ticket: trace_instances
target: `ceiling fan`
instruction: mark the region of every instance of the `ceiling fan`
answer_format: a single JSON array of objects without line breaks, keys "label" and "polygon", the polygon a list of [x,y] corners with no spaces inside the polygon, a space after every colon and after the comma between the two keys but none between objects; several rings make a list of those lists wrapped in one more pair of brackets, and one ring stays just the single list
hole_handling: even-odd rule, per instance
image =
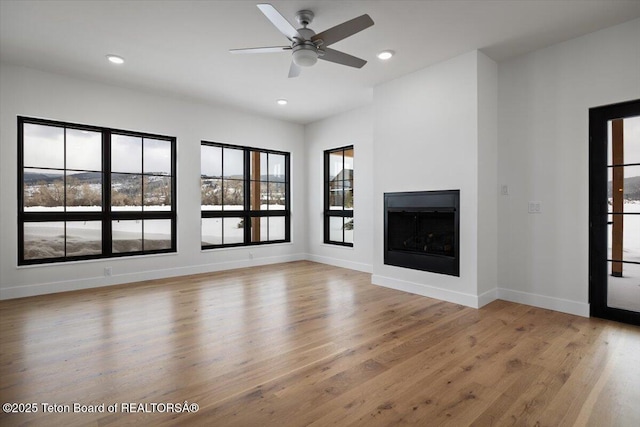
[{"label": "ceiling fan", "polygon": [[365,14],[333,27],[317,34],[307,27],[312,21],[315,14],[309,10],[302,10],[296,13],[296,20],[302,27],[297,29],[291,24],[270,4],[258,4],[257,6],[276,28],[290,40],[291,46],[281,46],[238,49],[231,49],[230,53],[266,53],[292,51],[292,60],[288,77],[298,77],[302,67],[308,67],[314,65],[319,59],[357,68],[363,67],[367,61],[327,47],[375,24],[369,15]]}]

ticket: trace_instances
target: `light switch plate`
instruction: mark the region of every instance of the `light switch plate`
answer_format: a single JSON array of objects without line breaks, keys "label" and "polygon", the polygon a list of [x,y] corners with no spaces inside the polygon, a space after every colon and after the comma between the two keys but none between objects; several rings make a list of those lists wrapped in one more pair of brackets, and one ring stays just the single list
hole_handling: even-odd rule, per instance
[{"label": "light switch plate", "polygon": [[541,213],[541,202],[539,201],[529,201],[528,204],[528,213],[533,214],[537,214]]}]

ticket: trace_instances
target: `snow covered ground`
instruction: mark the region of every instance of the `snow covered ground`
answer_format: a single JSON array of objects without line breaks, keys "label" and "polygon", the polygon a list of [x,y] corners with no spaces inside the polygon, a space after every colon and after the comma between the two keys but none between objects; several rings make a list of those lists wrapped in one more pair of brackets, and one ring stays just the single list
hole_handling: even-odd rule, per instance
[{"label": "snow covered ground", "polygon": [[[202,219],[202,245],[212,245],[240,243],[244,242],[244,227],[243,218],[238,217],[236,218],[206,218]],[[260,224],[260,241],[266,241],[283,240],[285,237],[285,217],[263,217],[259,218]]]},{"label": "snow covered ground", "polygon": [[[244,227],[243,218],[239,217],[234,217],[230,218],[202,218],[201,239],[203,245],[211,245],[243,243],[244,239]],[[285,237],[285,221],[284,217],[264,217],[260,219],[260,241],[266,241],[283,240]],[[271,205],[261,204],[260,210],[285,210],[285,205]],[[202,211],[221,211],[223,206],[215,205],[202,205]],[[240,205],[225,205],[225,211],[241,211],[245,208]]]},{"label": "snow covered ground", "polygon": [[343,242],[343,228],[344,230],[344,243],[353,243],[354,228],[353,219],[351,218],[344,218],[344,220],[346,227],[343,224],[343,217],[331,217],[329,223],[329,234],[330,240],[339,242]]},{"label": "snow covered ground", "polygon": [[[44,259],[65,256],[65,246],[66,248],[66,256],[78,256],[98,254],[102,253],[102,226],[100,221],[68,221],[64,222],[31,222],[25,223],[24,235],[25,259]],[[143,220],[127,220],[125,221],[114,221],[112,225],[113,245],[113,252],[142,251],[143,233]],[[144,220],[144,250],[166,249],[171,247],[171,220]]]},{"label": "snow covered ground", "polygon": [[[608,274],[608,306],[635,311],[640,311],[640,264],[623,263],[623,277],[614,277]],[[638,213],[639,215],[625,215],[624,222],[623,247],[623,261],[640,262],[640,207],[640,203],[625,202],[624,208],[624,212],[629,213]],[[609,260],[611,258],[611,232],[612,226],[609,224],[608,253]],[[608,266],[608,272],[611,273],[611,264],[609,261]]]}]

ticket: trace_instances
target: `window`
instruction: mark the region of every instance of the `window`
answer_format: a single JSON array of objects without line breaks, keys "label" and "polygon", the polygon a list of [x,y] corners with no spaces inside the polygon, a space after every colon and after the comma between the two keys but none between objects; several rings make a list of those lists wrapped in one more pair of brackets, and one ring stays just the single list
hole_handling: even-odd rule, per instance
[{"label": "window", "polygon": [[170,137],[22,117],[18,117],[19,173],[18,181],[20,186],[18,207],[19,227],[19,264],[23,265],[176,251],[175,156],[176,138]]},{"label": "window", "polygon": [[289,153],[208,142],[201,143],[201,243],[202,249],[272,243],[290,242]]},{"label": "window", "polygon": [[347,246],[353,246],[354,221],[353,217],[354,175],[353,161],[354,151],[353,146],[330,150],[324,151],[324,179],[325,195],[324,239],[325,243]]}]

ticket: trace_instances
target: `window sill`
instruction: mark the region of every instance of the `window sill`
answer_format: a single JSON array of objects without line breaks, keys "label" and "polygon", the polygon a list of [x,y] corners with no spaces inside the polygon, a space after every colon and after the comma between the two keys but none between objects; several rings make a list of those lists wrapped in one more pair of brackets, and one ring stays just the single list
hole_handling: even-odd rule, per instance
[{"label": "window sill", "polygon": [[100,258],[93,259],[65,261],[45,263],[22,265],[16,265],[16,269],[20,270],[24,269],[50,267],[60,267],[96,263],[111,263],[120,260],[145,259],[155,257],[176,256],[180,253],[176,252],[157,253],[153,254],[140,255],[120,256]]},{"label": "window sill", "polygon": [[355,245],[353,246],[346,246],[342,245],[325,243],[323,243],[325,242],[321,243],[321,246],[334,249],[339,248],[337,249],[342,249],[354,251]]},{"label": "window sill", "polygon": [[227,247],[200,249],[200,253],[208,253],[214,251],[222,251],[220,250],[226,251],[249,250],[258,250],[258,248],[267,248],[271,247],[282,246],[293,245],[293,242],[282,242],[280,243],[276,243],[256,245],[245,245],[239,246]]}]

